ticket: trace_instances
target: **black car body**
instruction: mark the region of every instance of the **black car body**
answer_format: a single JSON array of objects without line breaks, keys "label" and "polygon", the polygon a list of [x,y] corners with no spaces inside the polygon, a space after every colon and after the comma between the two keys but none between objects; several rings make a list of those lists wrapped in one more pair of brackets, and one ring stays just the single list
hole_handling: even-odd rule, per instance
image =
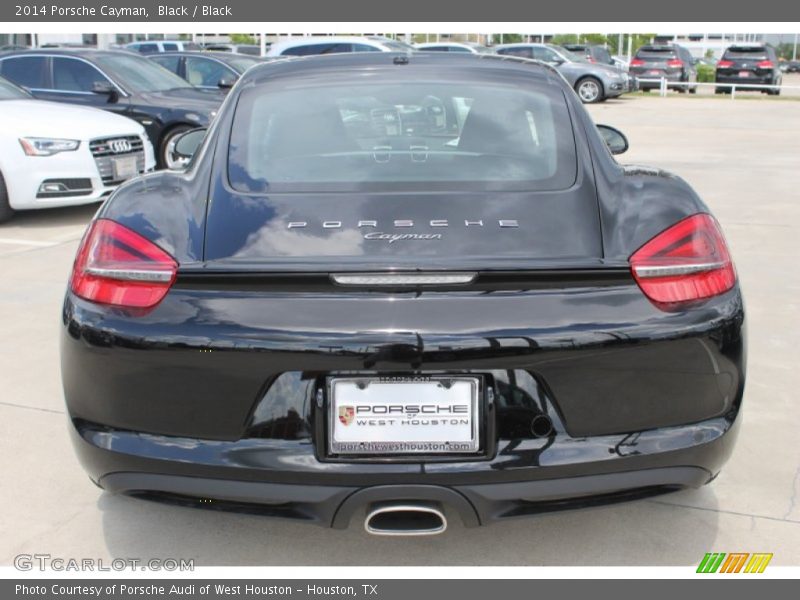
[{"label": "black car body", "polygon": [[645,91],[659,88],[662,80],[666,80],[667,88],[683,93],[687,91],[691,93],[696,93],[698,87],[689,85],[675,85],[675,83],[693,83],[697,81],[696,61],[685,47],[675,44],[653,44],[643,46],[638,49],[629,66],[629,72],[639,79],[639,88]]},{"label": "black car body", "polygon": [[[715,77],[715,83],[736,84],[750,86],[779,86],[782,82],[782,76],[775,49],[771,45],[765,44],[755,45],[734,45],[727,48],[716,66]],[[759,91],[772,95],[780,95],[780,89],[751,87],[737,87],[737,91]],[[720,86],[715,89],[716,93],[731,93],[731,87]]]},{"label": "black car body", "polygon": [[169,149],[178,135],[190,129],[209,126],[225,94],[197,89],[143,57],[127,51],[57,50],[35,50],[0,54],[0,75],[26,88],[38,99],[70,103],[113,111],[138,121],[143,125],[155,149],[159,167],[172,166]]},{"label": "black car body", "polygon": [[246,69],[267,60],[256,57],[230,53],[218,52],[166,52],[148,56],[149,59],[179,76],[193,86],[198,88],[211,90],[222,89],[229,89]]},{"label": "black car body", "polygon": [[[365,53],[282,60],[252,68],[239,80],[185,173],[160,172],[125,183],[101,209],[81,245],[64,303],[61,348],[63,384],[76,451],[92,480],[107,490],[188,504],[243,510],[342,527],[367,506],[371,532],[434,533],[443,529],[442,505],[449,506],[468,525],[703,485],[714,478],[732,450],[745,381],[744,306],[725,242],[706,206],[683,180],[659,169],[619,166],[575,94],[555,70],[541,63],[491,55]],[[431,394],[458,394],[463,402],[424,402]],[[396,436],[434,436],[434,440],[397,441]],[[345,399],[367,392],[371,402]],[[387,411],[399,421],[380,424]]]},{"label": "black car body", "polygon": [[[260,45],[254,44],[242,44],[208,43],[203,46],[203,50],[209,51],[230,53],[257,57],[261,55],[261,49]],[[267,50],[271,46],[271,43],[264,44]]]}]

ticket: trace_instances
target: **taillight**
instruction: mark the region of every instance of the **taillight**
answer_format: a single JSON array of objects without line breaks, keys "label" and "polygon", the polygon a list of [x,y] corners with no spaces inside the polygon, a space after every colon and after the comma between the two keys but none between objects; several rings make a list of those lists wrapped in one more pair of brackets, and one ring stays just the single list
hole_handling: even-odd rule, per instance
[{"label": "taillight", "polygon": [[648,298],[657,303],[672,303],[689,301],[712,297],[730,290],[736,284],[736,273],[724,237],[715,219],[707,214],[697,214],[681,221],[659,234],[639,248],[629,259],[635,280]]},{"label": "taillight", "polygon": [[678,59],[672,59],[667,61],[666,65],[670,68],[682,68],[683,66],[683,61]]},{"label": "taillight", "polygon": [[772,69],[774,68],[774,64],[772,61],[768,60],[764,60],[757,63],[757,68],[764,69]]},{"label": "taillight", "polygon": [[629,66],[636,66],[634,67],[642,66],[645,64],[643,59],[633,58],[629,64]]},{"label": "taillight", "polygon": [[154,243],[135,232],[111,220],[100,219],[93,222],[83,239],[74,263],[70,284],[71,291],[81,298],[103,304],[134,308],[151,308],[164,298],[175,279],[178,266],[176,260]]},{"label": "taillight", "polygon": [[719,62],[718,60],[716,67],[719,68],[728,68],[733,67],[734,64],[733,61],[727,60],[720,60]]}]

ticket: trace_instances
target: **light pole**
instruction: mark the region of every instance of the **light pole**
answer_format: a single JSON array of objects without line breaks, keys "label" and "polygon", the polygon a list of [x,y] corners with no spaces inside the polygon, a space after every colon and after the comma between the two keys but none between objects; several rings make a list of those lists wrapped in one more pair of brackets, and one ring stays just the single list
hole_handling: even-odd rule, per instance
[{"label": "light pole", "polygon": [[628,34],[627,56],[627,61],[629,66],[632,58],[632,34]]}]

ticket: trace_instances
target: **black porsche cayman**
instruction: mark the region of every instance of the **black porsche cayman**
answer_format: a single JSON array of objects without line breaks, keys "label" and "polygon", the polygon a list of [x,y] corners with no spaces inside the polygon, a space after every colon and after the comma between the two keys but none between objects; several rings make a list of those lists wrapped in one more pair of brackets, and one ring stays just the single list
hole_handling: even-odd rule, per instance
[{"label": "black porsche cayman", "polygon": [[185,133],[175,151],[191,161],[185,171],[158,172],[121,185],[92,222],[78,250],[63,309],[62,375],[76,451],[92,480],[104,489],[190,505],[248,511],[344,528],[357,518],[372,534],[439,534],[456,514],[466,527],[558,509],[639,497],[709,483],[732,451],[745,380],[744,310],[736,273],[720,227],[693,190],[679,177],[657,169],[620,166],[611,155],[628,147],[619,131],[595,125],[558,72],[537,62],[492,55],[374,54],[302,58],[265,64],[250,69],[233,88],[210,130]]}]

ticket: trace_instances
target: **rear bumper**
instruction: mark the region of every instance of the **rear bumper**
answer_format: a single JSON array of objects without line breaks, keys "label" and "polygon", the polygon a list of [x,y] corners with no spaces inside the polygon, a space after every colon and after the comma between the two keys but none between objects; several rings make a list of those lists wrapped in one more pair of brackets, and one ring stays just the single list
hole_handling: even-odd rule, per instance
[{"label": "rear bumper", "polygon": [[[388,485],[400,500],[421,486],[467,502],[479,522],[699,485],[716,475],[732,450],[744,387],[745,352],[743,303],[738,288],[687,310],[666,312],[654,307],[634,284],[622,283],[595,288],[569,287],[502,293],[292,294],[220,290],[196,292],[188,286],[174,289],[154,312],[136,317],[87,303],[68,293],[63,312],[62,377],[75,447],[85,469],[95,482],[112,491],[153,495],[198,506],[224,507],[331,524],[346,498]],[[328,455],[326,379],[339,374],[478,374],[486,379],[481,458],[405,457],[379,461]],[[537,434],[531,420],[546,417],[551,427]]]},{"label": "rear bumper", "polygon": [[309,445],[234,442],[229,443],[171,438],[96,428],[83,424],[70,429],[81,463],[101,487],[112,493],[122,493],[199,508],[230,510],[306,521],[328,527],[347,528],[353,517],[373,502],[434,501],[455,511],[466,526],[483,525],[510,518],[634,499],[703,485],[714,478],[732,451],[740,421],[733,415],[700,423],[628,435],[554,441],[550,439],[532,443],[502,442],[497,456],[490,461],[435,464],[329,464],[317,462]]},{"label": "rear bumper", "polygon": [[685,81],[682,74],[666,74],[662,76],[653,76],[643,73],[635,76],[638,80],[638,89],[660,89],[660,82],[662,78],[666,80],[668,89],[685,89],[686,86],[670,86],[671,83],[677,83]]},{"label": "rear bumper", "polygon": [[473,527],[513,518],[637,499],[703,485],[713,477],[706,471],[696,467],[670,467],[620,473],[584,476],[577,478],[509,483],[456,486],[402,484],[361,487],[292,485],[247,482],[155,474],[117,473],[106,476],[100,483],[110,492],[127,493],[153,500],[200,508],[234,511],[304,521],[327,527],[344,529],[356,522],[366,508],[375,503],[437,502],[459,515],[464,526]]},{"label": "rear bumper", "polygon": [[[774,85],[774,79],[772,75],[766,76],[739,77],[735,76],[730,76],[718,75],[714,78],[716,83],[725,84],[750,85]],[[754,88],[741,88],[744,91]]]}]

